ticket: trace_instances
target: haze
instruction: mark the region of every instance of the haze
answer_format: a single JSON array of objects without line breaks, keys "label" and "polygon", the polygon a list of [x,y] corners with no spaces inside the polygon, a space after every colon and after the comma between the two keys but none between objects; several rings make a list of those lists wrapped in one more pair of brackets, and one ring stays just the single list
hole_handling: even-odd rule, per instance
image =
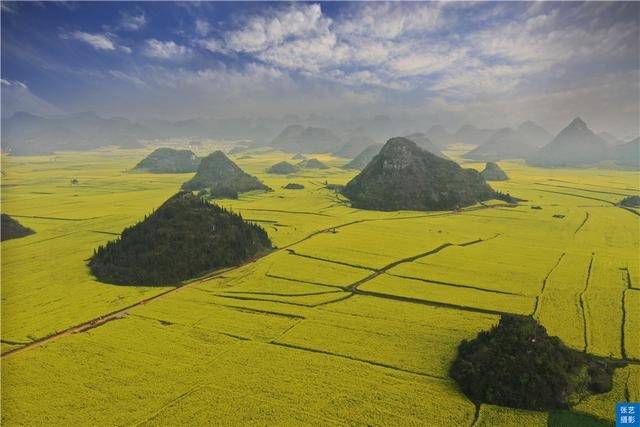
[{"label": "haze", "polygon": [[424,131],[436,123],[454,130],[466,123],[482,128],[501,128],[532,119],[554,135],[578,115],[596,132],[608,132],[624,142],[639,135],[639,4],[630,2],[550,3],[233,3],[28,3],[2,2],[2,115],[4,119],[19,111],[46,116],[92,111],[103,117],[124,117],[132,121],[153,118],[175,121],[192,118],[258,118],[283,120],[266,138],[272,138],[280,124],[325,122],[337,119],[362,124],[362,120],[384,115],[405,130]]}]

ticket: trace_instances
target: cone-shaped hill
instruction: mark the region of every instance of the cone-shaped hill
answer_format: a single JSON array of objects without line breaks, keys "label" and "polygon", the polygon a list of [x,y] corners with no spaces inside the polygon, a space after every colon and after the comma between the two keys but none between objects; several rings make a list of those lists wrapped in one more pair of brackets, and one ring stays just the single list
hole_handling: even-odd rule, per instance
[{"label": "cone-shaped hill", "polygon": [[89,263],[92,273],[102,282],[117,284],[140,285],[158,285],[173,284],[202,275],[212,270],[240,264],[265,251],[269,250],[272,246],[267,234],[261,227],[244,221],[242,217],[223,208],[209,203],[187,191],[181,191],[170,198],[153,213],[137,224],[124,230],[119,239],[110,242],[96,250]]},{"label": "cone-shaped hill", "polygon": [[481,173],[482,177],[487,181],[503,181],[509,179],[507,175],[499,166],[499,165],[493,162],[487,162],[484,169]]},{"label": "cone-shaped hill", "polygon": [[182,185],[183,190],[194,191],[207,188],[214,189],[217,187],[224,187],[235,191],[239,193],[255,190],[271,190],[255,177],[246,173],[232,161],[222,151],[215,151],[208,156],[202,159],[196,174],[193,178]]},{"label": "cone-shaped hill", "polygon": [[1,220],[0,229],[0,240],[2,241],[24,237],[35,233],[34,231],[22,225],[17,221],[13,218],[6,214],[2,213],[0,216]]},{"label": "cone-shaped hill", "polygon": [[369,163],[380,151],[383,146],[382,144],[373,144],[364,149],[364,150],[348,163],[341,167],[344,169],[356,169],[361,170],[365,168]]},{"label": "cone-shaped hill", "polygon": [[343,190],[343,194],[350,199],[353,207],[386,211],[399,210],[449,210],[471,205],[481,201],[491,199],[495,193],[476,170],[464,169],[451,160],[443,159],[418,147],[413,141],[399,137],[390,139],[363,171],[349,182]]},{"label": "cone-shaped hill", "polygon": [[591,131],[583,120],[576,118],[555,137],[551,142],[529,157],[528,161],[532,164],[551,167],[558,166],[572,166],[593,164],[605,160],[609,156],[607,143],[601,138]]},{"label": "cone-shaped hill", "polygon": [[270,167],[267,171],[268,173],[275,174],[288,174],[295,173],[298,169],[299,168],[295,166],[290,163],[285,161],[281,161],[281,162],[275,164]]},{"label": "cone-shaped hill", "polygon": [[299,167],[305,169],[329,169],[329,166],[328,166],[319,160],[315,158],[310,158],[312,159],[304,160],[298,164]]},{"label": "cone-shaped hill", "polygon": [[163,173],[184,173],[195,172],[199,166],[200,160],[191,150],[177,150],[170,148],[158,148],[137,164],[133,170],[142,172]]}]

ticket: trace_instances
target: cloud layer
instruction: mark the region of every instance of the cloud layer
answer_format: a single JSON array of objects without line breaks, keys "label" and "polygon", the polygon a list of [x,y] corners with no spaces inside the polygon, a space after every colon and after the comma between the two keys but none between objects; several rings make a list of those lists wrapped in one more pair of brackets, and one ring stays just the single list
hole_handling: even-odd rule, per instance
[{"label": "cloud layer", "polygon": [[[94,55],[111,55],[105,64],[84,70],[87,76],[101,76],[102,84],[77,98],[88,103],[100,96],[100,90],[135,101],[136,111],[156,111],[157,98],[171,99],[175,112],[168,106],[162,111],[168,115],[254,114],[317,113],[363,114],[394,113],[453,123],[468,121],[487,126],[511,124],[524,119],[535,119],[554,130],[577,114],[586,114],[606,130],[629,134],[638,129],[639,7],[638,3],[393,3],[261,3],[260,7],[243,4],[136,5],[117,14],[118,20],[89,29],[68,23],[58,35],[63,39],[93,47]],[[597,115],[602,101],[610,105],[607,114]],[[9,20],[26,12],[19,9],[7,15]],[[56,69],[71,68],[70,64],[56,64]],[[603,81],[611,90],[602,91]]]}]

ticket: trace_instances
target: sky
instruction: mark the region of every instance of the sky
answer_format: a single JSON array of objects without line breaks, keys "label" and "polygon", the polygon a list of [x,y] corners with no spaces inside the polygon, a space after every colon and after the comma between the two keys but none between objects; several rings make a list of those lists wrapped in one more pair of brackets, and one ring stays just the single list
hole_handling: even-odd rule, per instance
[{"label": "sky", "polygon": [[1,57],[2,117],[20,110],[48,116],[90,110],[107,117],[183,119],[197,117],[274,117],[289,114],[318,114],[331,117],[371,117],[378,114],[409,117],[430,126],[439,122],[453,129],[465,122],[482,127],[514,126],[526,119],[534,120],[555,133],[578,115],[594,129],[628,139],[638,135],[640,92],[640,2],[494,2],[477,3],[455,2],[392,3],[342,2],[226,2],[222,3],[118,2],[52,2],[30,3],[2,2]]}]

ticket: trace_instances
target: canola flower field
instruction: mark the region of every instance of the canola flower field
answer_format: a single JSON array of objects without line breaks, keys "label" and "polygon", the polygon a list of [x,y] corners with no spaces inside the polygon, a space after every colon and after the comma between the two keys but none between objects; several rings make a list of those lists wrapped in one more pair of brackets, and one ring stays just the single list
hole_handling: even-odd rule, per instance
[{"label": "canola flower field", "polygon": [[[33,236],[2,242],[2,424],[7,425],[199,425],[207,422],[226,425],[609,425],[613,422],[615,402],[640,400],[640,213],[614,205],[623,197],[640,193],[638,172],[600,169],[539,169],[516,162],[499,163],[512,179],[490,185],[527,201],[511,207],[497,200],[453,212],[380,212],[351,209],[345,199],[325,184],[344,184],[357,173],[338,168],[348,160],[322,155],[315,156],[332,167],[326,170],[303,170],[288,176],[266,174],[265,169],[292,154],[262,150],[231,156],[240,167],[259,178],[276,191],[245,193],[237,200],[218,201],[266,229],[277,249],[254,262],[190,281],[178,288],[120,286],[98,283],[85,265],[94,248],[117,237],[122,228],[134,224],[176,192],[192,174],[152,174],[128,172],[151,148],[143,150],[108,149],[51,156],[2,158],[2,210],[36,232]],[[533,316],[568,345],[604,358],[627,360],[627,366],[616,371],[612,392],[585,398],[570,411],[534,412],[471,403],[447,375],[459,342],[493,326],[505,312]],[[304,184],[304,190],[282,189],[289,181]],[[463,163],[481,170],[483,163]],[[456,148],[446,153],[456,158]]]}]

